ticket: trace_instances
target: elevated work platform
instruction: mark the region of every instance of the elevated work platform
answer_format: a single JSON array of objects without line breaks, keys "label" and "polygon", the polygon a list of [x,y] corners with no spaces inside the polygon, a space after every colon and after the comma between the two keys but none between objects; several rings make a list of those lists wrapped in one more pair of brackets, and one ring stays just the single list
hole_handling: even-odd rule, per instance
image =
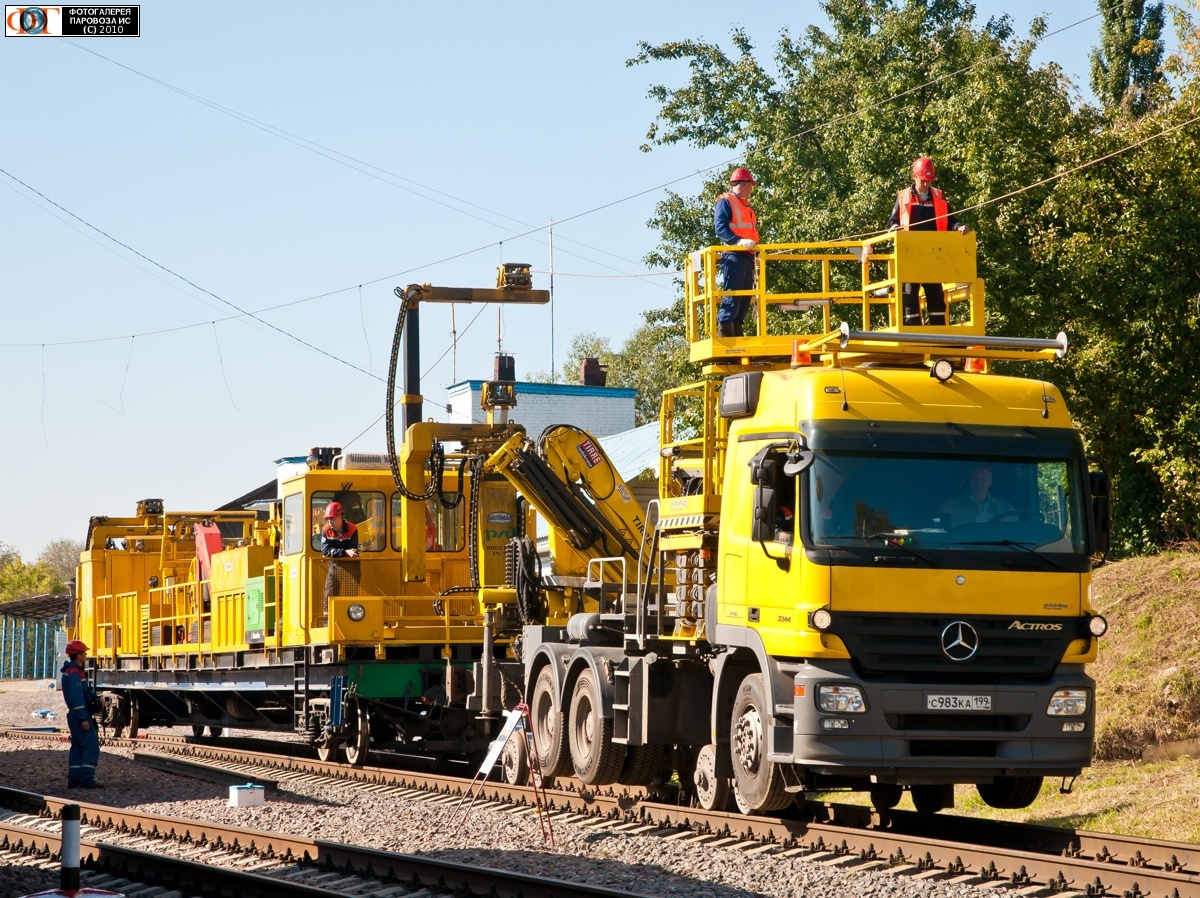
[{"label": "elevated work platform", "polygon": [[[760,245],[751,250],[712,245],[689,255],[686,272],[686,325],[692,360],[715,372],[749,366],[790,363],[797,352],[807,352],[826,361],[851,353],[938,357],[970,355],[981,358],[1039,358],[1062,354],[1057,341],[1029,341],[985,337],[984,284],[976,275],[976,240],[972,233],[897,231],[865,240]],[[904,283],[942,284],[948,310],[948,324],[935,326],[904,325],[901,296]],[[723,252],[746,252],[755,256],[756,286],[748,291],[722,291],[718,278],[718,259]],[[717,311],[725,296],[749,296],[752,306],[744,325],[745,337],[717,337]]]}]

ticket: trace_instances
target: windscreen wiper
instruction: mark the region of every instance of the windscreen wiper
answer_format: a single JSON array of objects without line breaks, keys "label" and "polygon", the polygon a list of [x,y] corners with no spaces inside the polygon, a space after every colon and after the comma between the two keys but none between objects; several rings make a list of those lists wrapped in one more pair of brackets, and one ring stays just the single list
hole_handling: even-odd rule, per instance
[{"label": "windscreen wiper", "polygon": [[1008,539],[996,540],[958,541],[951,543],[955,545],[978,545],[1012,547],[1019,548],[1034,555],[1038,558],[1047,562],[1060,570],[1063,566],[1048,555],[1038,551],[1035,543],[1017,541]]}]

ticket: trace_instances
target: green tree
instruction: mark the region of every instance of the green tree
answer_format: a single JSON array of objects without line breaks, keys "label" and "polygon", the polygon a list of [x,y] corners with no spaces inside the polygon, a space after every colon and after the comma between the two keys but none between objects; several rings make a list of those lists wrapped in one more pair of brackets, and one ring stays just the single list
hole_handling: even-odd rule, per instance
[{"label": "green tree", "polygon": [[[915,157],[931,155],[953,209],[963,209],[1004,194],[1014,195],[961,216],[981,233],[979,268],[997,302],[990,309],[996,331],[1022,333],[1031,327],[1030,255],[1025,227],[1045,196],[1014,192],[1055,172],[1055,142],[1087,124],[1071,112],[1069,84],[1056,64],[1034,67],[1029,59],[1045,26],[1035,18],[1029,38],[1018,39],[1007,16],[974,27],[974,6],[956,0],[826,0],[821,5],[830,27],[809,27],[801,39],[782,32],[775,49],[772,72],[756,58],[749,38],[738,29],[731,34],[732,54],[714,44],[693,40],[641,46],[630,64],[688,62],[690,77],[682,86],[655,85],[649,94],[661,104],[657,120],[649,130],[647,147],[680,142],[739,150],[761,184],[754,201],[764,242],[823,240],[878,231],[883,227]],[[671,193],[660,203],[651,222],[661,232],[660,244],[647,261],[674,268],[687,251],[713,242],[711,208],[729,172],[721,170],[694,197]]]},{"label": "green tree", "polygon": [[[1181,96],[1160,105],[1152,116],[1116,118],[1104,129],[1063,142],[1059,148],[1067,175],[1057,183],[1034,229],[1033,249],[1045,278],[1045,304],[1066,323],[1075,345],[1056,378],[1065,388],[1092,448],[1113,473],[1116,492],[1115,536],[1118,552],[1143,552],[1175,541],[1200,539],[1200,498],[1194,486],[1200,481],[1200,370],[1192,361],[1200,355],[1200,170],[1194,163],[1200,152],[1200,82],[1200,56],[1193,32],[1172,64],[1181,76]],[[1112,153],[1118,155],[1076,172],[1076,166]]]},{"label": "green tree", "polygon": [[1107,113],[1121,112],[1140,117],[1153,108],[1158,87],[1164,83],[1162,64],[1163,52],[1164,6],[1163,2],[1147,3],[1143,0],[1101,0],[1100,5],[1103,18],[1100,33],[1100,46],[1092,50],[1090,82],[1093,91]]},{"label": "green tree", "polygon": [[49,567],[42,564],[27,565],[17,555],[0,567],[0,603],[32,596],[65,592],[65,586]]}]

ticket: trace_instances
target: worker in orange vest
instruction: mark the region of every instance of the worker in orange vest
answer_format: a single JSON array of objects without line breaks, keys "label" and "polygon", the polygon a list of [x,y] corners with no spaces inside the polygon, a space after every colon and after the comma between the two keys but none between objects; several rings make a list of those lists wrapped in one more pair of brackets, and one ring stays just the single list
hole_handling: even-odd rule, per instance
[{"label": "worker in orange vest", "polygon": [[[931,184],[937,176],[934,164],[930,157],[921,157],[914,162],[912,168],[913,186],[901,189],[888,222],[889,230],[955,230],[965,235],[969,230],[966,224],[961,223],[949,211],[948,203],[942,191]],[[919,326],[923,323],[920,316],[919,289],[924,288],[929,325],[947,325],[947,310],[942,284],[914,284],[904,283],[902,301],[904,325]]]},{"label": "worker in orange vest", "polygon": [[[756,269],[756,255],[751,251],[759,241],[755,214],[749,203],[750,195],[757,182],[746,168],[739,167],[730,174],[730,191],[718,197],[714,209],[714,221],[716,236],[723,245],[738,246],[742,251],[721,252],[718,261],[723,289],[729,292],[753,289]],[[723,296],[717,314],[718,330],[717,335],[721,337],[742,336],[744,320],[750,306],[750,296]]]}]

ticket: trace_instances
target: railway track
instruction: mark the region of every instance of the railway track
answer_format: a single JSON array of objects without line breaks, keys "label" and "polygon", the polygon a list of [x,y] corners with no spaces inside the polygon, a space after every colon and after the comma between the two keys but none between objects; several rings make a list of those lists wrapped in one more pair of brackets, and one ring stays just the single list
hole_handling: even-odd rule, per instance
[{"label": "railway track", "polygon": [[[794,857],[845,869],[882,869],[923,878],[996,887],[1006,885],[1025,894],[1177,898],[1200,898],[1200,846],[1190,844],[940,814],[926,815],[903,811],[878,812],[858,806],[811,802],[788,817],[752,817],[679,806],[643,792],[585,788],[577,784],[547,791],[553,817],[619,832],[654,835],[664,839]],[[158,743],[156,749],[210,764],[246,779],[328,781],[331,786],[364,787],[422,800],[443,802],[466,791],[470,779],[375,767],[356,767],[289,755],[250,754],[236,748],[177,739]],[[487,781],[477,800],[487,806],[529,808],[534,804],[533,789]],[[137,740],[138,747],[151,748],[146,740]]]},{"label": "railway track", "polygon": [[391,898],[448,893],[463,898],[636,898],[639,894],[586,884],[550,880],[541,875],[478,867],[442,860],[186,819],[145,814],[132,810],[42,796],[0,787],[0,856],[32,855],[41,858],[57,857],[61,851],[59,818],[64,804],[79,804],[82,819],[81,860],[87,872],[83,885],[116,890],[170,889],[183,896],[229,896],[233,898],[309,898],[332,895],[367,895]]}]

